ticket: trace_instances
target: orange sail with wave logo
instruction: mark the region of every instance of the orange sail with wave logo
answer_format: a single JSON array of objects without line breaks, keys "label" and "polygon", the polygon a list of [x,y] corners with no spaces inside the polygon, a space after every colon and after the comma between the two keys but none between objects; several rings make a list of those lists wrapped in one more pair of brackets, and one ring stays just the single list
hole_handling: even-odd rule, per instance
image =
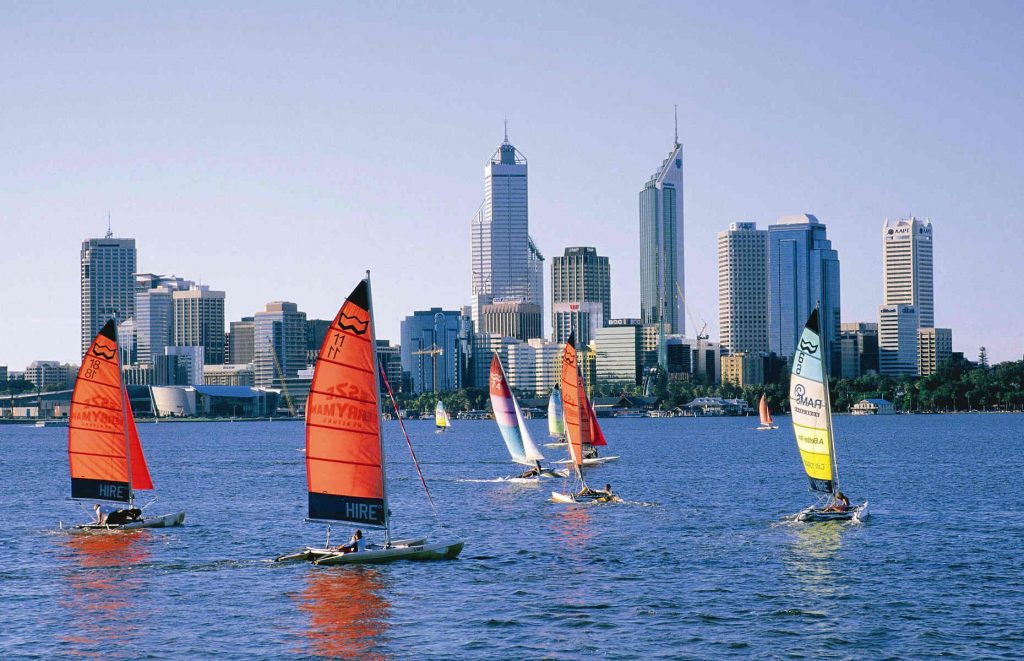
[{"label": "orange sail with wave logo", "polygon": [[589,408],[577,365],[577,353],[574,343],[574,335],[570,335],[563,354],[561,382],[565,428],[571,459],[577,468],[582,467],[582,445],[592,443]]},{"label": "orange sail with wave logo", "polygon": [[354,289],[342,306],[327,332],[316,363],[306,410],[306,457],[309,519],[330,521],[345,521],[369,525],[387,526],[387,506],[384,485],[383,452],[380,433],[379,400],[373,325],[368,281],[364,279]]},{"label": "orange sail with wave logo", "polygon": [[121,373],[116,324],[112,318],[103,327],[87,350],[77,376],[70,409],[68,450],[72,487],[70,497],[80,499],[132,502],[134,490],[149,490],[153,488]]}]

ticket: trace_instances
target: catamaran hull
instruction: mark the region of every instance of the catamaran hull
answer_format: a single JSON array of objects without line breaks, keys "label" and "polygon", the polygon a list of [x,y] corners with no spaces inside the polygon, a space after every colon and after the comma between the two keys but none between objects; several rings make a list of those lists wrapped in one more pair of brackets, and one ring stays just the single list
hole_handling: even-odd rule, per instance
[{"label": "catamaran hull", "polygon": [[777,430],[778,428],[779,427],[774,425],[766,426],[763,425],[756,428],[757,431],[762,431]]},{"label": "catamaran hull", "polygon": [[98,524],[86,524],[74,526],[72,530],[76,532],[91,532],[108,531],[131,530],[147,528],[157,528],[177,526],[183,525],[185,517],[185,512],[178,512],[178,513],[149,517],[140,520],[118,525]]},{"label": "catamaran hull", "polygon": [[[593,466],[605,464],[619,459],[619,456],[601,456],[603,457],[585,458],[582,462],[583,466]],[[573,462],[569,459],[566,459],[553,462],[557,464],[568,464]]]},{"label": "catamaran hull", "polygon": [[847,521],[858,523],[866,520],[870,515],[867,500],[860,505],[843,512],[825,511],[811,507],[805,509],[795,515],[794,519],[799,522],[816,522]]},{"label": "catamaran hull", "polygon": [[585,497],[581,497],[573,494],[566,494],[559,492],[551,492],[552,502],[564,504],[602,504],[607,503],[622,502],[622,499],[617,496]]},{"label": "catamaran hull", "polygon": [[[332,555],[336,555],[339,551],[335,548],[328,548],[306,547],[305,549],[276,557],[273,561],[278,562],[309,561],[312,562],[321,557]],[[392,541],[392,547],[404,547],[422,545],[426,543],[426,537],[422,538],[415,538],[396,540]]]},{"label": "catamaran hull", "polygon": [[382,563],[404,560],[425,561],[454,559],[459,555],[465,543],[461,540],[410,545],[393,546],[386,548],[368,548],[367,550],[353,553],[344,553],[334,552],[320,555],[311,561],[315,564],[322,565],[361,564]]}]

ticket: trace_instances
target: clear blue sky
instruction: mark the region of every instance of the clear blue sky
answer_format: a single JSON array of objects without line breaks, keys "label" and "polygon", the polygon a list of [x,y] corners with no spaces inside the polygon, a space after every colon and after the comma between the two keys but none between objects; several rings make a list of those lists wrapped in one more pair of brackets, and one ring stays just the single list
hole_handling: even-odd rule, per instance
[{"label": "clear blue sky", "polygon": [[843,321],[874,321],[881,298],[881,226],[884,218],[912,213],[935,222],[936,324],[954,329],[954,347],[973,357],[984,344],[994,360],[1019,359],[1024,349],[1024,276],[1021,271],[1024,199],[1024,4],[1007,2],[743,3],[403,3],[371,8],[371,3],[175,3],[7,4],[0,15],[0,225],[0,363],[21,370],[34,358],[79,362],[79,251],[82,238],[103,235],[109,210],[116,235],[137,238],[140,270],[181,275],[227,291],[228,320],[251,314],[269,300],[292,300],[312,317],[330,317],[366,267],[373,269],[379,336],[397,341],[400,319],[416,309],[469,302],[469,223],[483,196],[482,166],[501,140],[506,114],[511,141],[530,159],[530,230],[548,259],[569,245],[593,245],[612,262],[614,316],[637,316],[639,307],[637,193],[672,146],[672,104],[679,104],[680,137],[685,146],[686,278],[691,310],[717,333],[716,234],[733,221],[753,220],[763,227],[782,214],[816,213],[841,256]]}]

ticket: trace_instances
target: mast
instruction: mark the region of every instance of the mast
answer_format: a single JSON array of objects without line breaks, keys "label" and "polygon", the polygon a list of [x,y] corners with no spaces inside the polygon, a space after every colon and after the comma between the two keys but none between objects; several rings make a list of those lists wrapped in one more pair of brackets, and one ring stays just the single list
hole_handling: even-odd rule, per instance
[{"label": "mast", "polygon": [[383,437],[383,420],[381,406],[380,380],[378,374],[379,365],[376,356],[376,349],[375,324],[373,312],[373,305],[372,288],[370,280],[370,271],[366,270],[367,294],[369,308],[370,336],[372,354],[373,373],[375,389],[375,403],[378,422],[378,438],[380,451],[384,513],[385,541],[385,548],[390,547],[390,513],[388,502],[387,484]]},{"label": "mast", "polygon": [[114,333],[117,350],[115,351],[117,363],[117,378],[121,397],[122,415],[122,420],[124,435],[124,444],[127,468],[128,499],[129,507],[134,506],[134,494],[132,480],[131,449],[130,445],[128,423],[128,411],[127,407],[130,406],[130,402],[126,401],[126,388],[123,382],[123,375],[121,359],[121,352],[120,339],[118,335],[118,326],[115,315]]}]

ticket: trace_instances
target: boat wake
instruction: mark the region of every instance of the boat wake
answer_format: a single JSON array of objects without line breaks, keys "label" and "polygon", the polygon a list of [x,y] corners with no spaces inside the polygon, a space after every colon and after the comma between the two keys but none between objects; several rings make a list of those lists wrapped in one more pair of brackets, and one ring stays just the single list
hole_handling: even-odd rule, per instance
[{"label": "boat wake", "polygon": [[539,483],[539,478],[535,477],[526,478],[514,477],[498,477],[500,478],[484,479],[458,478],[454,480],[455,482],[468,483],[503,483],[526,484],[535,484]]}]

